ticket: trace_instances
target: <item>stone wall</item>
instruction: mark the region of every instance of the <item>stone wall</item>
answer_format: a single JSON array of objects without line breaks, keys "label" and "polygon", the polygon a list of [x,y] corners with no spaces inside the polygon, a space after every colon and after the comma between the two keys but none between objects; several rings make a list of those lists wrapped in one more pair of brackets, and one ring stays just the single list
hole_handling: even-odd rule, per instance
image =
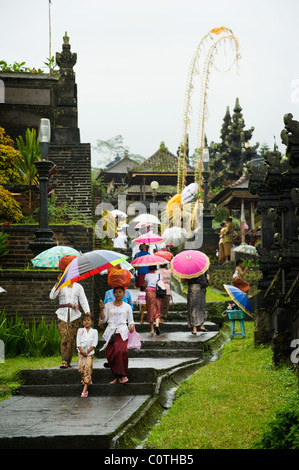
[{"label": "stone wall", "polygon": [[[17,312],[26,322],[31,323],[34,318],[38,324],[43,315],[49,324],[56,317],[55,312],[58,300],[50,300],[49,293],[56,282],[59,271],[46,268],[42,269],[34,268],[30,261],[33,256],[28,244],[35,240],[35,232],[39,226],[31,225],[12,225],[4,228],[4,232],[9,234],[8,243],[9,253],[1,258],[0,286],[7,291],[0,295],[0,312],[4,309],[7,316],[14,316]],[[54,238],[59,244],[73,247],[80,251],[85,252],[93,250],[93,228],[81,225],[55,225],[50,227],[54,232]],[[98,303],[100,298],[104,299],[105,292],[109,289],[106,275],[98,274],[90,278],[80,281],[86,293],[94,319],[97,321],[99,313]]]},{"label": "stone wall", "polygon": [[[50,292],[57,280],[58,272],[53,270],[35,271],[20,271],[12,270],[0,271],[0,285],[7,291],[0,294],[0,312],[4,310],[7,317],[14,317],[17,313],[27,323],[31,324],[34,318],[37,324],[40,322],[42,317],[45,317],[47,323],[51,323],[52,319],[57,317],[55,313],[58,303],[58,299],[51,300],[49,297]],[[98,274],[79,282],[83,287],[89,303],[92,314],[94,318],[95,326],[99,317],[99,299],[104,299],[105,292],[110,288],[107,282],[107,275]]]},{"label": "stone wall", "polygon": [[57,197],[57,204],[61,205],[65,203],[72,205],[85,216],[90,220],[92,219],[91,183],[91,153],[90,144],[58,145],[51,145],[49,151],[49,160],[53,162],[57,167],[57,172],[54,179],[57,180],[57,187],[55,187],[55,194]]},{"label": "stone wall", "polygon": [[[32,268],[31,259],[33,258],[33,254],[28,245],[35,240],[35,233],[38,228],[38,225],[11,225],[7,227],[4,227],[3,231],[9,235],[7,240],[9,253],[0,259],[0,266],[4,269],[17,269],[26,268],[29,264]],[[54,225],[50,226],[54,233],[53,238],[59,245],[70,246],[82,252],[92,251],[93,247],[93,228],[84,226],[79,224],[77,225]]]}]

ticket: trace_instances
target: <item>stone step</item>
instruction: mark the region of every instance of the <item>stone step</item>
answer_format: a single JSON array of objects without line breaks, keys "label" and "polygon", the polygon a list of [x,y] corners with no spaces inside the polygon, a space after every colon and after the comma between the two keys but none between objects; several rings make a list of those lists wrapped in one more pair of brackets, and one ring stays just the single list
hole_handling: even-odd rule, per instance
[{"label": "stone step", "polygon": [[[77,364],[74,364],[73,369],[62,369],[58,368],[44,369],[26,369],[22,370],[20,375],[23,385],[33,386],[42,384],[45,385],[75,385],[80,383],[80,375],[77,368]],[[156,379],[157,374],[154,368],[149,367],[142,369],[133,367],[129,369],[130,381],[135,383],[154,382]],[[111,375],[110,370],[103,367],[95,368],[94,367],[92,376],[94,384],[106,384],[109,382]]]},{"label": "stone step", "polygon": [[[90,385],[88,389],[90,397],[103,396],[117,396],[140,395],[151,395],[154,393],[155,383],[132,383],[130,381],[124,384],[110,384],[109,382],[104,384],[96,384]],[[51,385],[23,385],[18,390],[18,395],[27,396],[52,397],[73,397],[80,396],[82,389],[82,385],[80,381],[76,384],[69,384],[59,385],[55,384]],[[109,380],[114,380],[111,376]]]},{"label": "stone step", "polygon": [[203,348],[191,349],[192,348],[186,349],[181,349],[183,348],[175,349],[163,348],[159,349],[155,348],[149,349],[145,349],[141,348],[140,350],[131,350],[129,354],[129,358],[178,358],[182,357],[187,358],[193,357],[202,358],[203,356]]},{"label": "stone step", "polygon": [[[161,333],[160,335],[151,335],[148,333],[140,333],[141,346],[141,350],[129,350],[129,358],[148,358],[191,357],[202,357],[205,347],[205,343],[207,343],[217,335],[219,331],[212,331],[205,333],[199,333],[195,336],[188,332],[178,332]],[[100,348],[104,345],[104,340],[101,339],[95,352],[96,357],[103,358],[105,357],[105,351],[100,351]]]},{"label": "stone step", "polygon": [[[160,324],[160,330],[164,333],[172,332],[176,331],[187,332],[192,332],[186,321],[171,321],[170,319],[166,319],[164,322]],[[145,322],[141,325],[139,321],[136,321],[135,324],[136,331],[139,333],[149,332],[150,328],[149,323]],[[219,331],[219,326],[213,322],[205,322],[204,327],[209,331]]]}]

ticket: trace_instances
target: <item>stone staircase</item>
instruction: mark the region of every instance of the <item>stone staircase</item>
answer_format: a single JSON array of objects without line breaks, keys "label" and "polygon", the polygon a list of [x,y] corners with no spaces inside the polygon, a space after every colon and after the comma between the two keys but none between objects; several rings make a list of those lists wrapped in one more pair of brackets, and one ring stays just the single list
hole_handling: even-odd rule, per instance
[{"label": "stone staircase", "polygon": [[[113,379],[109,369],[104,367],[105,360],[105,351],[99,351],[104,343],[104,339],[99,339],[94,361],[94,369],[92,377],[93,384],[90,390],[90,396],[125,395],[153,395],[157,382],[159,374],[169,367],[169,360],[175,361],[175,367],[180,363],[195,362],[204,358],[204,353],[210,351],[212,340],[216,340],[219,329],[218,325],[210,322],[204,323],[209,333],[199,333],[195,336],[191,334],[185,322],[172,321],[161,324],[161,334],[152,336],[149,333],[149,325],[136,322],[136,330],[140,335],[142,346],[140,350],[129,350],[129,370],[128,374],[129,382],[121,386],[111,386],[109,382]],[[76,363],[72,369],[65,370],[55,367],[50,369],[28,370],[21,370],[22,385],[18,391],[18,395],[29,396],[70,397],[79,396],[82,388]],[[158,360],[165,364],[160,370],[156,369],[155,364]]]},{"label": "stone staircase", "polygon": [[93,385],[89,387],[88,399],[80,398],[82,387],[76,363],[72,364],[73,368],[65,370],[55,367],[50,369],[30,370],[22,370],[21,374],[22,384],[17,395],[6,400],[0,410],[0,420],[2,424],[0,431],[0,449],[44,449],[81,448],[83,442],[85,449],[115,449],[134,448],[136,441],[144,438],[166,408],[171,406],[174,391],[180,383],[209,361],[211,357],[222,345],[225,340],[225,336],[216,323],[206,322],[207,333],[199,333],[193,337],[186,323],[185,303],[177,305],[169,313],[167,321],[161,325],[161,335],[149,335],[149,323],[139,324],[139,312],[134,312],[136,328],[140,335],[142,346],[140,350],[129,350],[129,383],[111,385],[112,376],[111,371],[104,366],[106,362],[105,352],[98,352],[104,340],[100,339],[95,358],[92,377]]},{"label": "stone staircase", "polygon": [[[140,336],[142,346],[140,350],[129,350],[129,370],[128,374],[129,382],[121,386],[111,386],[109,382],[113,379],[110,369],[103,367],[106,362],[105,351],[99,351],[104,343],[100,333],[99,343],[96,349],[94,363],[93,384],[90,390],[90,396],[125,395],[153,395],[161,370],[157,370],[153,364],[158,361],[166,364],[159,367],[163,371],[168,368],[170,358],[175,361],[175,366],[180,363],[192,363],[203,359],[206,352],[210,351],[219,334],[219,326],[211,321],[204,324],[209,333],[199,333],[195,336],[191,334],[186,321],[186,302],[176,302],[175,309],[170,310],[166,321],[160,325],[161,335],[149,335],[150,328],[147,322],[140,324],[139,319],[139,311],[135,310],[133,312],[136,330]],[[18,395],[33,396],[71,397],[80,395],[82,387],[76,363],[73,369],[61,370],[58,366],[51,369],[31,370],[21,370],[21,378],[23,383],[18,391]]]}]

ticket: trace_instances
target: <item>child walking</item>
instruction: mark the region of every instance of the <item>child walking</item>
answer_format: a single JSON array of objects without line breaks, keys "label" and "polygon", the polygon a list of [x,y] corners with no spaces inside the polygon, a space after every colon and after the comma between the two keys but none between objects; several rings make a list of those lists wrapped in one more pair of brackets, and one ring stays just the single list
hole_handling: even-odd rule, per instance
[{"label": "child walking", "polygon": [[90,314],[85,314],[83,318],[83,328],[79,328],[77,334],[78,363],[78,369],[82,379],[81,382],[83,385],[83,389],[81,395],[82,398],[88,398],[88,385],[92,384],[92,380],[91,377],[93,369],[93,360],[94,350],[98,343],[98,331],[92,328],[93,323],[92,318]]},{"label": "child walking", "polygon": [[140,314],[140,324],[143,324],[144,320],[144,315],[146,311],[146,287],[144,286],[140,286],[140,291],[137,297],[136,301],[136,305],[139,306]]}]

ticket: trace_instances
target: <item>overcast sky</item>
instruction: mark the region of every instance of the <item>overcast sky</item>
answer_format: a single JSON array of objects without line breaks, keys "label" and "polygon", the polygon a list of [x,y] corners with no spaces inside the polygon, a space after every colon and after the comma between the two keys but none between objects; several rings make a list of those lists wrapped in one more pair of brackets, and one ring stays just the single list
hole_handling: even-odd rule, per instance
[{"label": "overcast sky", "polygon": [[[52,55],[62,50],[62,38],[66,30],[70,38],[71,48],[78,56],[75,68],[78,92],[79,125],[81,133],[81,142],[95,144],[98,139],[106,140],[121,133],[131,152],[149,158],[159,147],[162,140],[175,155],[178,148],[183,120],[184,99],[190,62],[201,39],[213,28],[223,26],[231,29],[239,41],[241,58],[237,72],[235,65],[227,74],[212,70],[208,94],[209,118],[206,125],[207,142],[219,141],[220,131],[227,105],[232,113],[236,97],[239,97],[246,128],[255,127],[251,143],[266,142],[272,148],[275,134],[280,151],[285,152],[280,138],[284,114],[290,112],[299,121],[299,0],[158,0],[52,0],[51,10],[52,42]],[[0,0],[0,59],[9,63],[25,61],[27,66],[42,68],[49,53],[49,35],[48,0]],[[190,129],[190,149],[192,153],[197,144],[195,136],[198,124],[199,105],[195,91],[192,101],[193,112]],[[215,65],[230,66],[230,46],[215,58]],[[93,165],[98,161],[97,153],[93,152]],[[195,81],[195,88],[201,84]]]}]

